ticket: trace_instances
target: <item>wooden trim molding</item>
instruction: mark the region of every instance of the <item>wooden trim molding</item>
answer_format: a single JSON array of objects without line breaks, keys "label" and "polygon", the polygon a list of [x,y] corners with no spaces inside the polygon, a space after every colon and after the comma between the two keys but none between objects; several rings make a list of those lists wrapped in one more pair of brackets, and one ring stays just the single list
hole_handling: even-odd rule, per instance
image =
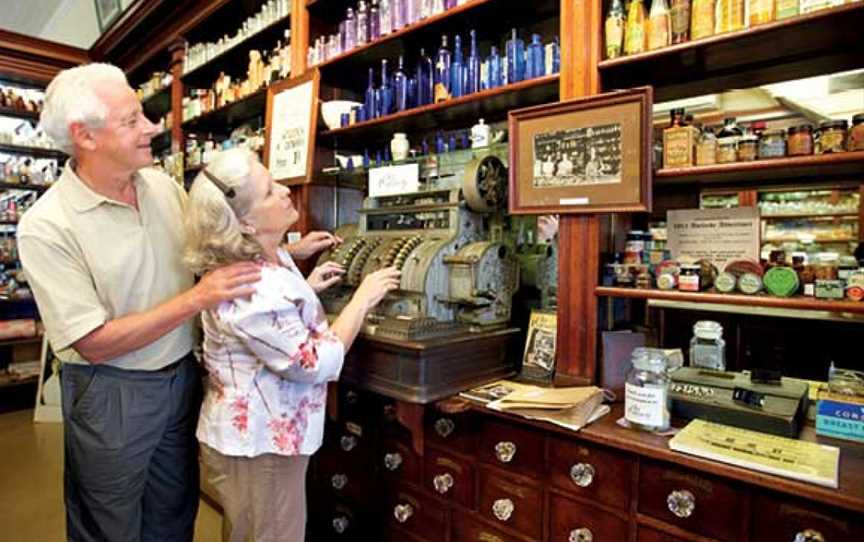
[{"label": "wooden trim molding", "polygon": [[46,84],[61,70],[89,62],[90,58],[86,50],[20,34],[0,29],[0,78],[40,85]]}]

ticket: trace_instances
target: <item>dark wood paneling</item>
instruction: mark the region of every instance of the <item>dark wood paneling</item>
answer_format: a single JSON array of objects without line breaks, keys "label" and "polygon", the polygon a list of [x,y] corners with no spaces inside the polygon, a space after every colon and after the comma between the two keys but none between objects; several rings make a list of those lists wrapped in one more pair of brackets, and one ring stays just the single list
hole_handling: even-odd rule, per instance
[{"label": "dark wood paneling", "polygon": [[551,495],[550,500],[550,530],[548,538],[549,542],[569,542],[583,540],[597,542],[622,542],[628,539],[628,524],[627,520],[581,502],[576,501],[557,495]]},{"label": "dark wood paneling", "polygon": [[88,62],[90,57],[86,50],[19,34],[5,30],[0,29],[0,78],[40,86],[45,85],[61,70]]}]

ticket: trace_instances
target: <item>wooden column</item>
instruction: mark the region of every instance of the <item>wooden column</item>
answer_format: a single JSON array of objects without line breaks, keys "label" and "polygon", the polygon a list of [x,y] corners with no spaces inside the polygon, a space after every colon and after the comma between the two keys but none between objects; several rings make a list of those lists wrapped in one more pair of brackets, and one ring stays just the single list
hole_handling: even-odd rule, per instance
[{"label": "wooden column", "polygon": [[[562,215],[560,221],[559,242],[557,370],[562,382],[572,381],[586,383],[595,381],[597,360],[598,302],[593,290],[597,286],[600,263],[600,218],[595,216]],[[561,0],[561,82],[560,93],[561,101],[596,94],[601,90],[597,66],[601,52],[601,29],[602,3],[595,0]]]},{"label": "wooden column", "polygon": [[310,23],[308,11],[306,5],[306,0],[292,0],[291,33],[292,77],[297,77],[305,73],[307,69],[307,54],[310,38],[310,31],[309,27]]},{"label": "wooden column", "polygon": [[182,127],[183,117],[183,109],[182,102],[184,91],[184,85],[181,79],[183,73],[185,50],[185,41],[179,38],[169,48],[171,56],[169,70],[172,75],[171,94],[171,114],[172,118],[171,139],[171,152],[175,153],[179,152],[185,148],[185,141]]}]

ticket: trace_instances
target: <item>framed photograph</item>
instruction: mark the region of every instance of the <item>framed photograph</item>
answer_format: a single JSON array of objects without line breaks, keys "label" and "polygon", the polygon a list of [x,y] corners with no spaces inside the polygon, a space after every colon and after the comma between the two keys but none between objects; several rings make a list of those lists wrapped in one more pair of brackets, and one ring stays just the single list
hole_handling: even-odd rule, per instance
[{"label": "framed photograph", "polygon": [[319,83],[319,72],[314,70],[303,76],[282,81],[270,86],[267,91],[265,147],[264,162],[276,181],[286,184],[301,184],[311,181],[313,170],[315,137],[317,122]]},{"label": "framed photograph", "polygon": [[509,213],[514,214],[546,214],[555,213],[576,214],[651,211],[652,108],[653,95],[651,86],[511,111],[508,117],[510,144]]},{"label": "framed photograph", "polygon": [[121,12],[122,10],[120,0],[94,0],[97,17],[100,33],[105,31],[114,21]]},{"label": "framed photograph", "polygon": [[523,358],[523,363],[520,378],[531,381],[550,382],[554,376],[556,356],[557,316],[556,311],[538,310],[532,310],[530,317],[528,331]]}]

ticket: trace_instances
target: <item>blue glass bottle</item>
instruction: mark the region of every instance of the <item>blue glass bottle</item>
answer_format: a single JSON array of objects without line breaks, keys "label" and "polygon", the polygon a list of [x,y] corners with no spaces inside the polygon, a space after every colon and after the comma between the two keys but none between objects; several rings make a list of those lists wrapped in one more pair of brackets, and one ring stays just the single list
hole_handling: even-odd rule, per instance
[{"label": "blue glass bottle", "polygon": [[378,0],[371,0],[371,5],[369,8],[368,17],[369,35],[368,37],[370,42],[379,38],[381,34],[380,15],[380,10],[378,4]]},{"label": "blue glass bottle", "polygon": [[451,96],[454,98],[464,95],[464,71],[463,56],[461,42],[461,36],[457,35],[454,39],[454,49],[451,67],[451,79],[450,86]]},{"label": "blue glass bottle", "polygon": [[421,48],[420,57],[417,68],[417,77],[418,85],[417,98],[418,96],[417,105],[420,106],[427,105],[432,103],[434,94],[434,71],[432,59],[426,55],[425,50]]},{"label": "blue glass bottle", "polygon": [[521,81],[525,79],[525,51],[524,42],[518,36],[515,27],[511,34],[511,39],[507,41],[506,46],[507,65],[506,78],[507,84],[512,84]]},{"label": "blue glass bottle", "polygon": [[407,105],[406,108],[410,109],[418,106],[417,101],[417,94],[418,88],[416,76],[412,78],[408,79]]},{"label": "blue glass bottle", "polygon": [[480,63],[480,59],[477,51],[476,34],[476,30],[470,30],[470,52],[468,58],[466,69],[465,86],[465,94],[471,94],[481,90],[480,79],[480,74],[481,70]]},{"label": "blue glass bottle", "polygon": [[362,163],[364,169],[368,169],[370,167],[371,161],[368,149],[364,149],[364,151]]},{"label": "blue glass bottle", "polygon": [[422,140],[421,147],[421,152],[424,156],[429,154],[429,146],[427,141],[425,138]]},{"label": "blue glass bottle", "polygon": [[382,60],[381,77],[381,84],[379,90],[379,106],[377,111],[379,116],[387,115],[393,112],[393,90],[391,86],[391,82],[388,76],[387,61],[386,59]]},{"label": "blue glass bottle", "polygon": [[405,0],[391,0],[392,30],[394,32],[399,30],[407,24],[406,19],[406,10],[408,2]]},{"label": "blue glass bottle", "polygon": [[443,154],[444,152],[445,145],[443,132],[439,131],[436,136],[435,143],[435,150],[436,154]]},{"label": "blue glass bottle", "polygon": [[403,58],[400,54],[397,68],[393,76],[393,85],[394,107],[396,111],[403,111],[409,108],[409,103],[408,99],[409,91],[409,84],[408,79],[404,71],[404,63]]},{"label": "blue glass bottle", "polygon": [[531,42],[528,48],[528,61],[526,69],[526,79],[532,79],[545,75],[545,50],[539,34],[532,34]]},{"label": "blue glass bottle", "polygon": [[366,112],[366,119],[369,120],[373,119],[379,116],[377,111],[376,102],[376,95],[374,85],[374,69],[369,67],[368,74],[368,84],[365,95],[364,105]]},{"label": "blue glass bottle", "polygon": [[490,55],[487,62],[488,64],[487,70],[488,74],[487,88],[490,89],[497,88],[503,84],[502,75],[502,60],[499,54],[496,46],[492,46]]},{"label": "blue glass bottle", "polygon": [[345,24],[345,43],[344,50],[347,51],[353,49],[357,44],[357,29],[356,20],[353,8],[347,8]]},{"label": "blue glass bottle", "polygon": [[436,56],[434,71],[434,89],[433,100],[435,103],[449,99],[450,93],[452,55],[448,48],[447,36],[443,34],[441,46]]},{"label": "blue glass bottle", "polygon": [[457,150],[456,138],[455,134],[451,133],[448,140],[448,149],[447,147],[448,152],[453,152]]}]

